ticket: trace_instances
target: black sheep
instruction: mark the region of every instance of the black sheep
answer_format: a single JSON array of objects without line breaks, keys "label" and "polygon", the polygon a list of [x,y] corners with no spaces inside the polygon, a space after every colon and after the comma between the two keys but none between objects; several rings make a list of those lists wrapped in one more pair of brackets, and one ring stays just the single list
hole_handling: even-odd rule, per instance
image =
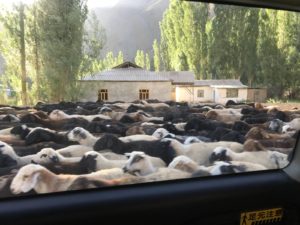
[{"label": "black sheep", "polygon": [[232,129],[232,130],[237,131],[238,131],[242,134],[245,135],[251,128],[251,127],[248,123],[241,121],[237,121],[233,124]]},{"label": "black sheep", "polygon": [[221,122],[212,120],[204,119],[194,118],[190,120],[189,120],[186,125],[185,127],[185,131],[195,130],[197,131],[201,131],[205,130],[209,131],[213,131],[219,127],[230,128],[231,128],[231,125]]},{"label": "black sheep", "polygon": [[173,159],[176,155],[175,151],[169,147],[169,142],[153,141],[134,141],[126,143],[123,142],[113,135],[109,134],[106,134],[95,143],[94,148],[95,151],[99,151],[107,149],[109,149],[116,153],[120,154],[129,153],[133,151],[142,151],[151,156],[160,158],[168,165]]},{"label": "black sheep", "polygon": [[68,140],[68,138],[66,134],[63,134],[53,131],[46,130],[42,128],[34,128],[36,129],[32,131],[26,136],[25,141],[27,145],[29,145],[41,142],[52,141],[59,144],[63,144],[67,145],[78,144],[77,142],[72,142]]},{"label": "black sheep", "polygon": [[236,131],[231,131],[221,137],[220,141],[224,141],[237,142],[243,144],[244,144],[245,140],[245,136],[240,133]]},{"label": "black sheep", "polygon": [[166,123],[161,127],[163,128],[170,132],[171,133],[175,134],[176,135],[183,135],[186,133],[183,131],[181,131],[176,128],[175,125],[169,122],[167,123]]},{"label": "black sheep", "polygon": [[232,131],[233,130],[226,128],[222,127],[218,127],[209,135],[212,140],[215,141],[220,141],[223,136]]}]

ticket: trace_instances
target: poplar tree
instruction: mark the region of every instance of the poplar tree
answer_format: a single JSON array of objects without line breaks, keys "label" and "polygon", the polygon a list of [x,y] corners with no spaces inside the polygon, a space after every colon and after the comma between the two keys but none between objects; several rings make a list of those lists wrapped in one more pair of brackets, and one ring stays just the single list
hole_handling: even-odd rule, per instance
[{"label": "poplar tree", "polygon": [[160,71],[161,67],[160,52],[159,45],[157,39],[155,39],[153,43],[153,56],[154,70],[156,71]]},{"label": "poplar tree", "polygon": [[87,18],[87,9],[86,0],[53,0],[49,1],[45,0],[38,0],[38,22],[41,38],[41,55],[44,65],[42,68],[42,72],[45,76],[47,80],[49,100],[57,102],[64,100],[72,100],[76,99],[76,79],[78,78],[80,66],[84,56],[82,50],[84,30],[84,24]]}]

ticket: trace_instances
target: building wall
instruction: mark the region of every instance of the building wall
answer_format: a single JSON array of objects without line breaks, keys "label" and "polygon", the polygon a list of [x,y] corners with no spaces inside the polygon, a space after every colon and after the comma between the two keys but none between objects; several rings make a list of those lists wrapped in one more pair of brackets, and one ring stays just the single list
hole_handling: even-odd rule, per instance
[{"label": "building wall", "polygon": [[195,87],[191,86],[177,86],[175,90],[176,96],[176,102],[193,102],[193,88]]},{"label": "building wall", "polygon": [[247,88],[238,89],[238,97],[234,98],[227,98],[227,89],[225,88],[217,88],[216,91],[216,102],[219,103],[224,104],[229,100],[233,100],[237,102],[242,101],[246,101],[247,99],[248,93]]},{"label": "building wall", "polygon": [[[176,87],[176,101],[181,102],[181,101],[192,102],[213,102],[213,89],[210,87],[203,87],[185,86],[178,86],[180,87]],[[198,90],[203,90],[204,92],[204,97],[198,97]]]},{"label": "building wall", "polygon": [[[179,101],[193,102],[197,103],[198,102],[215,102],[225,104],[228,100],[241,101],[246,101],[247,99],[247,90],[246,88],[242,89],[238,89],[238,97],[236,98],[227,98],[227,89],[225,88],[214,88],[206,86],[206,87],[180,86],[176,88],[176,101],[181,102]],[[204,97],[198,97],[198,90],[203,90],[204,92]]]},{"label": "building wall", "polygon": [[149,99],[157,99],[163,101],[167,101],[171,100],[172,87],[171,82],[167,81],[168,82],[120,82],[116,81],[112,82],[102,81],[80,81],[81,101],[98,101],[98,91],[101,89],[108,89],[108,101],[133,101],[139,99],[139,89],[149,89]]},{"label": "building wall", "polygon": [[253,102],[265,102],[267,98],[267,89],[265,88],[250,88],[249,87],[248,92],[247,100]]}]

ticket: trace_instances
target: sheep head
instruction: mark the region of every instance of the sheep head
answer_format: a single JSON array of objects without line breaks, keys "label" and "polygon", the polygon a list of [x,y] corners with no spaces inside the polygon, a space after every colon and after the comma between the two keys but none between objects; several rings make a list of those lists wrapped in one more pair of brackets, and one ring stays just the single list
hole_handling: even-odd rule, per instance
[{"label": "sheep head", "polygon": [[144,152],[136,151],[134,151],[130,153],[125,153],[125,155],[129,157],[129,158],[124,167],[123,166],[123,171],[138,176],[142,176],[147,175],[154,172],[154,169],[152,164],[150,160]]},{"label": "sheep head", "polygon": [[161,139],[165,137],[170,134],[165,128],[159,128],[156,130],[155,131],[152,135],[153,136],[157,138],[157,139]]},{"label": "sheep head", "polygon": [[52,148],[45,148],[43,149],[35,155],[32,161],[32,163],[37,163],[43,165],[49,164],[52,163],[58,163],[59,161],[59,153],[58,153]]},{"label": "sheep head", "polygon": [[232,159],[230,155],[231,155],[231,154],[232,149],[231,151],[229,148],[220,147],[216,147],[212,153],[209,159],[210,163],[212,163],[216,161],[231,161]]},{"label": "sheep head", "polygon": [[52,120],[58,120],[67,119],[68,117],[69,116],[62,111],[60,110],[54,110],[49,114],[49,118]]},{"label": "sheep head", "polygon": [[106,106],[105,106],[103,107],[99,110],[100,115],[101,114],[109,115],[110,114],[106,114],[114,111],[110,108]]},{"label": "sheep head", "polygon": [[92,135],[89,132],[83,128],[79,127],[76,127],[68,133],[67,136],[70,141],[76,141],[80,143],[81,143],[81,141],[86,139],[90,136]]},{"label": "sheep head", "polygon": [[277,131],[277,132],[281,130],[282,126],[284,125],[283,121],[282,121],[279,119],[275,119],[271,121],[269,125],[269,129],[273,131]]},{"label": "sheep head", "polygon": [[179,156],[178,156],[175,158],[173,160],[168,166],[170,168],[176,169],[192,173],[193,172],[198,169],[198,164],[188,157],[183,155]]},{"label": "sheep head", "polygon": [[21,168],[16,175],[13,180],[10,187],[12,193],[15,194],[25,193],[28,192],[36,187],[38,183],[41,173],[44,169],[42,166],[33,164],[29,164]]},{"label": "sheep head", "polygon": [[239,167],[235,166],[237,165],[233,165],[229,162],[219,161],[214,163],[213,167],[210,172],[212,174],[210,175],[215,175],[230,174],[235,173],[239,171],[240,168],[240,170],[244,170],[246,169],[241,166]]},{"label": "sheep head", "polygon": [[85,153],[80,162],[80,165],[84,168],[90,173],[90,172],[94,172],[97,171],[97,159],[100,154],[94,151],[89,151]]},{"label": "sheep head", "polygon": [[185,145],[196,143],[203,143],[203,141],[202,141],[196,137],[190,136],[192,137],[188,137],[184,142],[184,146]]},{"label": "sheep head", "polygon": [[278,168],[283,168],[288,165],[289,161],[288,159],[288,155],[278,152],[274,151],[271,154],[270,159],[276,166]]}]

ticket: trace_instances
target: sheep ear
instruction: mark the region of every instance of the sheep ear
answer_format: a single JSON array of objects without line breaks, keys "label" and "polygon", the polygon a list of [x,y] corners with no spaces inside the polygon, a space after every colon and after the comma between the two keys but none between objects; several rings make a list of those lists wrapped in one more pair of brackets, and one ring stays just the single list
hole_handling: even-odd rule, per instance
[{"label": "sheep ear", "polygon": [[34,172],[36,173],[32,174],[31,178],[27,180],[27,182],[23,184],[21,188],[22,192],[24,192],[24,193],[28,192],[33,189],[35,189],[33,188],[37,185],[40,174],[40,172]]}]

